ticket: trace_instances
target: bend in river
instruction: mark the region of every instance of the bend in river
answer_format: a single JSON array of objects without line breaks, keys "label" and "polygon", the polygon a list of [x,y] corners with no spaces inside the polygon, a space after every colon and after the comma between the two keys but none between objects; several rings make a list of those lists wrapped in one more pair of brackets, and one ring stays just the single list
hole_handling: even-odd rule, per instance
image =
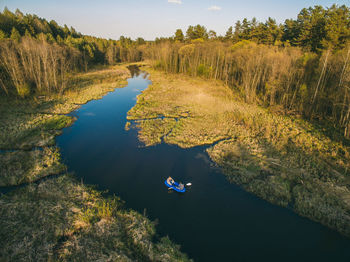
[{"label": "bend in river", "polygon": [[[196,261],[290,261],[350,261],[350,240],[319,224],[299,216],[287,209],[272,205],[244,191],[239,187],[229,183],[219,170],[212,165],[203,147],[184,149],[163,143],[152,147],[144,147],[139,143],[136,130],[125,131],[126,114],[135,104],[137,95],[150,84],[146,72],[133,74],[126,87],[118,89],[99,100],[91,101],[73,113],[79,118],[72,126],[64,129],[63,135],[56,138],[64,159],[70,170],[86,183],[97,185],[98,189],[108,190],[109,194],[115,194],[126,202],[126,207],[134,209],[142,213],[145,209],[148,217],[159,222],[157,229],[161,235],[169,235],[171,239],[182,246],[182,250]],[[184,182],[190,182],[194,185],[184,194],[169,192],[163,182],[169,176]]]}]

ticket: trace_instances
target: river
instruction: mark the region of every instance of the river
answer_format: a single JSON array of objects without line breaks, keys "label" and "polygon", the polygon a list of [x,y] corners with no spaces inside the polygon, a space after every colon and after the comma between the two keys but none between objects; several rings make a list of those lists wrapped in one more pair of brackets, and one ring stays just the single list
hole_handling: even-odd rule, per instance
[{"label": "river", "polygon": [[[146,73],[140,72],[129,79],[126,87],[117,89],[100,99],[89,102],[73,113],[78,120],[71,126],[63,130],[63,134],[57,138],[57,142],[69,171],[74,172],[77,178],[85,183],[95,185],[100,190],[108,190],[108,194],[115,194],[125,201],[125,206],[145,214],[152,220],[157,221],[157,231],[161,237],[167,235],[175,242],[181,245],[181,250],[197,261],[319,261],[350,261],[350,240],[328,228],[297,215],[288,209],[272,205],[228,182],[225,177],[210,161],[204,147],[185,149],[163,143],[152,147],[145,147],[138,141],[136,129],[125,132],[126,114],[135,104],[137,95],[150,84]],[[163,181],[169,176],[180,181],[194,184],[184,194],[168,191]]]}]

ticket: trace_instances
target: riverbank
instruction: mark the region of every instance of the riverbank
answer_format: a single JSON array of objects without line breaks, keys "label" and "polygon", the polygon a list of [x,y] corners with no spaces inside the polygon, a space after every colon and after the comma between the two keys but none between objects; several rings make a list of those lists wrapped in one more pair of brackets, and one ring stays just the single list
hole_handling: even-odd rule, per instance
[{"label": "riverbank", "polygon": [[148,147],[164,141],[185,148],[201,145],[208,145],[207,151],[211,159],[220,166],[230,181],[240,185],[245,189],[272,203],[290,208],[299,214],[330,227],[350,237],[350,175],[349,171],[350,157],[348,142],[334,136],[328,136],[326,130],[294,116],[287,116],[280,110],[269,111],[263,108],[242,102],[241,97],[219,81],[211,81],[180,75],[167,74],[147,68],[153,84],[138,96],[137,103],[128,113],[128,118],[133,125],[127,124],[127,128],[134,127],[139,128],[139,139]]},{"label": "riverbank", "polygon": [[28,99],[11,99],[5,96],[0,96],[0,113],[1,117],[0,126],[0,150],[4,150],[0,157],[0,163],[2,167],[0,178],[0,186],[12,186],[24,183],[32,182],[45,176],[62,172],[65,170],[63,166],[59,161],[60,158],[59,151],[55,146],[55,137],[60,134],[63,128],[73,124],[75,118],[67,115],[92,99],[98,99],[117,88],[125,86],[127,83],[126,79],[131,76],[128,70],[125,66],[115,66],[78,74],[71,77],[69,81],[70,88],[65,90],[62,94],[58,94],[44,95]]},{"label": "riverbank", "polygon": [[[72,76],[69,81],[69,88],[61,94],[40,96],[29,100],[11,100],[7,97],[1,97],[0,110],[1,119],[0,127],[3,132],[0,133],[0,187],[12,187],[11,192],[0,195],[0,261],[57,261],[90,261],[99,259],[115,261],[188,261],[187,257],[179,251],[179,247],[175,245],[167,238],[156,239],[155,225],[145,217],[132,210],[123,209],[122,203],[117,197],[105,198],[101,193],[82,183],[76,181],[73,174],[67,174],[65,165],[61,161],[59,149],[55,145],[55,137],[61,133],[61,129],[72,124],[75,118],[69,114],[90,100],[97,99],[117,88],[125,86],[130,75],[127,65],[106,67]],[[24,186],[16,188],[17,184]]]}]

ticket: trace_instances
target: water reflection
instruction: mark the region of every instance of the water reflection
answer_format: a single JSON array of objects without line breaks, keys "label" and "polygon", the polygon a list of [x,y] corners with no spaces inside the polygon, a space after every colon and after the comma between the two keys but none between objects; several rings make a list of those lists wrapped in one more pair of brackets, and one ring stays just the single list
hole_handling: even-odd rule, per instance
[{"label": "water reflection", "polygon": [[130,72],[132,77],[134,78],[135,77],[139,77],[141,75],[143,79],[147,79],[149,75],[148,73],[140,70],[140,66],[143,66],[141,65],[130,65],[126,68],[128,68]]}]

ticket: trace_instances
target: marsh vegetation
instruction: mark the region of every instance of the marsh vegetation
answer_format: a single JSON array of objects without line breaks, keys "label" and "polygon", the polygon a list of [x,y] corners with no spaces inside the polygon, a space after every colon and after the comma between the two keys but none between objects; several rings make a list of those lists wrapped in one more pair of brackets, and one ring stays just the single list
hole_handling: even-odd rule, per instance
[{"label": "marsh vegetation", "polygon": [[[12,187],[9,193],[0,196],[0,239],[1,250],[0,260],[9,261],[46,261],[50,260],[61,261],[92,261],[98,259],[108,259],[122,261],[187,261],[187,257],[179,251],[179,247],[174,244],[167,238],[162,238],[155,241],[155,225],[144,216],[134,211],[124,209],[120,200],[116,197],[107,198],[92,188],[76,181],[73,174],[67,174],[67,168],[62,162],[59,149],[55,145],[55,137],[75,119],[68,114],[90,100],[99,98],[118,87],[123,87],[130,74],[125,65],[99,68],[85,73],[76,74],[67,80],[69,88],[60,93],[54,92],[41,97],[18,99],[1,97],[1,120],[0,149],[4,151],[0,153],[0,187]],[[16,189],[16,185],[25,185]],[[58,175],[44,179],[52,175]]]},{"label": "marsh vegetation", "polygon": [[346,141],[335,141],[329,138],[323,130],[297,117],[289,116],[247,103],[221,81],[215,80],[210,81],[182,75],[180,79],[177,75],[160,72],[147,68],[151,75],[152,85],[139,96],[136,105],[128,113],[128,117],[139,129],[139,139],[149,146],[164,142],[186,148],[202,145],[208,145],[207,151],[212,160],[220,166],[230,181],[240,185],[247,190],[275,204],[291,208],[296,212],[333,228],[349,236],[350,221],[348,215],[350,207],[349,148]]},{"label": "marsh vegetation", "polygon": [[31,184],[25,187],[7,194],[0,198],[0,219],[1,223],[0,238],[1,249],[0,260],[7,261],[92,261],[98,259],[120,261],[188,261],[187,257],[179,251],[179,247],[175,245],[166,237],[155,241],[155,225],[145,217],[136,212],[122,208],[122,203],[118,198],[114,197],[107,199],[99,192],[77,181],[69,175],[62,176],[44,181],[37,184]]},{"label": "marsh vegetation", "polygon": [[215,32],[209,31],[202,25],[189,26],[185,36],[179,28],[171,39],[159,39],[150,45],[145,51],[143,57],[151,60],[154,67],[172,73],[186,74],[192,76],[199,76],[206,79],[219,79],[240,95],[247,102],[273,108],[278,107],[287,114],[298,114],[311,121],[317,120],[323,125],[330,123],[346,137],[350,138],[350,112],[349,87],[350,71],[349,66],[350,50],[349,46],[350,32],[350,11],[348,7],[334,5],[328,8],[318,6],[302,9],[295,20],[289,18],[282,24],[277,24],[276,20],[269,18],[264,22],[260,22],[255,19],[249,20],[237,21],[234,27],[229,28],[225,36],[216,36]]}]

